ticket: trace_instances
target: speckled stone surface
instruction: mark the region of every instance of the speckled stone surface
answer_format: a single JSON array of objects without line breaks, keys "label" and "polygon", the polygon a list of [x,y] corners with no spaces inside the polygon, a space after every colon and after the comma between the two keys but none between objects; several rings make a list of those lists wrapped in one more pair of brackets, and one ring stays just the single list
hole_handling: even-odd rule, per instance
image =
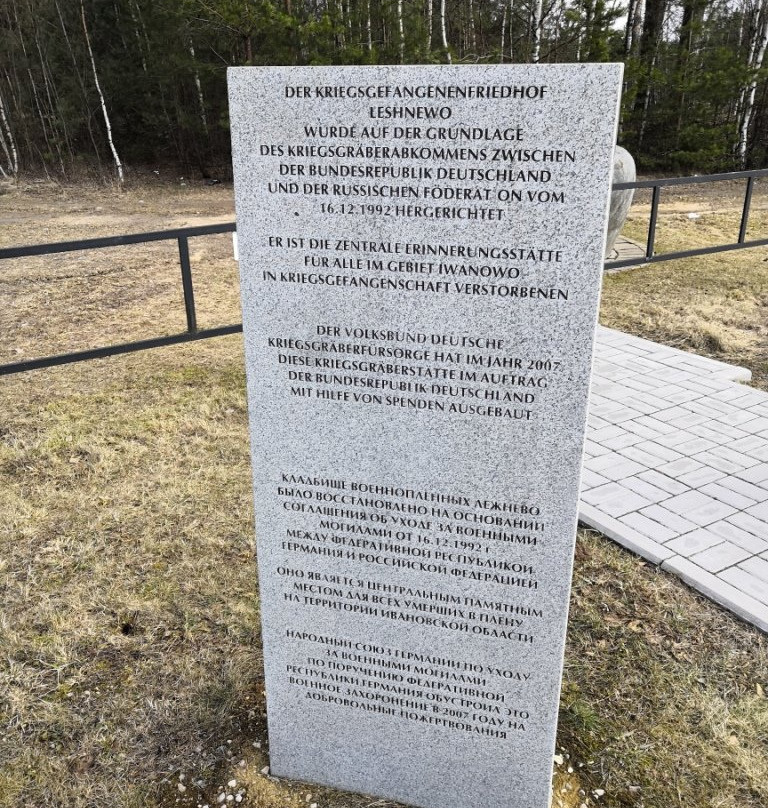
[{"label": "speckled stone surface", "polygon": [[229,81],[271,763],[273,774],[351,789],[428,808],[545,808],[549,798],[591,360],[604,246],[621,73],[618,65],[247,68],[230,70]]}]

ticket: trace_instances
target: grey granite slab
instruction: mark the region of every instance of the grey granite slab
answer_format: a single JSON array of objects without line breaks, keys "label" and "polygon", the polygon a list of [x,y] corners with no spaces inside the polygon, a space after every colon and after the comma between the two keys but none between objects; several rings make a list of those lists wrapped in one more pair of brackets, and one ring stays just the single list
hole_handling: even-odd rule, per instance
[{"label": "grey granite slab", "polygon": [[546,808],[549,797],[587,405],[621,76],[620,65],[586,65],[281,68],[230,69],[230,104],[247,371],[271,766],[273,774],[332,785],[432,808]]}]

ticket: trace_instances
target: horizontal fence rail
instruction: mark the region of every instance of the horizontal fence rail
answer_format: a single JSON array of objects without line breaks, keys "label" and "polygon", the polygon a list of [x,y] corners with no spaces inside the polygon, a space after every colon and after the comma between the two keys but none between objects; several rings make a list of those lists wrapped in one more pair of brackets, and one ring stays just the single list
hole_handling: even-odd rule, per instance
[{"label": "horizontal fence rail", "polygon": [[192,273],[189,255],[189,239],[193,237],[235,232],[235,222],[221,224],[190,227],[151,232],[0,249],[0,260],[25,257],[47,255],[160,241],[177,241],[187,327],[185,332],[92,349],[0,365],[0,376],[155,348],[185,343],[242,332],[242,323],[198,330],[197,324]]},{"label": "horizontal fence rail", "polygon": [[[768,245],[768,238],[746,241],[746,235],[749,222],[750,208],[756,180],[768,176],[768,169],[741,172],[617,183],[612,186],[612,191],[646,189],[652,189],[650,218],[644,255],[633,258],[606,261],[603,269],[608,270],[727,251]],[[187,327],[185,332],[92,349],[0,365],[0,376],[183,343],[243,332],[241,323],[198,330],[197,324],[192,273],[189,252],[189,239],[193,237],[236,232],[235,222],[219,224],[180,228],[167,230],[26,246],[0,248],[0,260],[123,246],[159,241],[177,241]],[[725,181],[746,181],[744,200],[737,241],[727,244],[660,254],[655,253],[656,226],[662,187]]]},{"label": "horizontal fence rail", "polygon": [[[734,250],[768,245],[768,238],[746,241],[752,197],[756,180],[768,176],[768,169],[708,175],[617,183],[612,186],[612,191],[646,189],[652,189],[651,208],[644,257],[606,261],[604,269],[610,270],[676,259],[685,258]],[[736,180],[745,182],[745,191],[739,230],[736,241],[726,244],[658,254],[655,253],[656,228],[662,188],[666,187]]]}]

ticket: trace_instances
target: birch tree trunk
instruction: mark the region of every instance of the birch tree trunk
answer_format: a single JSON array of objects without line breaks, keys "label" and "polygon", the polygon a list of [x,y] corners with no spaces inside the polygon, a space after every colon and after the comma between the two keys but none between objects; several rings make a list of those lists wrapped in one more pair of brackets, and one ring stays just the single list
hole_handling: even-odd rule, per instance
[{"label": "birch tree trunk", "polygon": [[499,62],[504,64],[505,37],[507,20],[507,5],[508,4],[504,3],[503,10],[503,15],[501,29],[500,56]]},{"label": "birch tree trunk", "polygon": [[754,39],[754,55],[751,67],[754,72],[747,90],[738,141],[737,154],[741,168],[745,168],[747,160],[747,149],[750,126],[754,109],[755,96],[758,80],[758,72],[762,67],[768,43],[768,1],[764,0],[759,10],[759,16],[756,21]]},{"label": "birch tree trunk", "polygon": [[477,41],[475,23],[475,19],[474,0],[468,0],[469,26],[469,43],[473,54],[477,54]]},{"label": "birch tree trunk", "polygon": [[207,133],[208,129],[205,102],[202,89],[199,72],[195,64],[195,52],[191,37],[188,40],[188,47],[193,64],[193,68],[194,80],[197,92],[198,101],[200,109],[200,116],[204,131]]},{"label": "birch tree trunk", "polygon": [[2,95],[0,93],[0,121],[4,131],[3,146],[8,158],[10,173],[15,176],[18,175],[19,168],[18,153],[14,137],[7,118],[5,106]]},{"label": "birch tree trunk", "polygon": [[533,63],[538,63],[540,59],[543,0],[534,0],[532,8],[532,52],[531,59]]},{"label": "birch tree trunk", "polygon": [[139,31],[139,26],[138,21],[134,7],[133,2],[129,2],[128,6],[133,26],[134,35],[137,43],[143,71],[145,74],[148,72],[146,58],[144,52],[142,37]]},{"label": "birch tree trunk", "polygon": [[433,21],[433,0],[427,0],[427,33],[426,48],[428,55],[432,49]]},{"label": "birch tree trunk", "polygon": [[399,63],[403,65],[405,58],[405,44],[403,20],[403,0],[397,0],[398,35],[398,51]]},{"label": "birch tree trunk", "polygon": [[367,47],[369,54],[372,53],[372,32],[371,9],[371,0],[366,0],[366,23],[367,43]]},{"label": "birch tree trunk", "polygon": [[87,47],[91,63],[94,81],[99,97],[102,111],[105,123],[108,143],[112,154],[118,178],[118,182],[122,186],[124,179],[123,167],[113,141],[111,124],[108,113],[104,96],[101,89],[96,66],[85,17],[84,0],[80,0],[80,6],[82,23]]},{"label": "birch tree trunk", "polygon": [[441,35],[442,47],[443,47],[448,64],[452,64],[452,59],[448,44],[446,22],[446,0],[440,0],[440,13]]}]

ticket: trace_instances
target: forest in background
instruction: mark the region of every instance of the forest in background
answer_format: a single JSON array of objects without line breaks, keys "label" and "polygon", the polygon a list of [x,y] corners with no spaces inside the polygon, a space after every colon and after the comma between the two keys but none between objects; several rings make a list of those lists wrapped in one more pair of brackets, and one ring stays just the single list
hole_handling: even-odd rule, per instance
[{"label": "forest in background", "polygon": [[192,176],[226,178],[231,174],[225,68],[235,65],[320,65],[324,64],[625,62],[625,75],[619,142],[633,153],[640,169],[647,172],[705,173],[768,166],[768,0],[392,0],[0,0],[0,177],[43,172],[59,180],[113,176],[122,182],[126,171],[170,167]]}]

